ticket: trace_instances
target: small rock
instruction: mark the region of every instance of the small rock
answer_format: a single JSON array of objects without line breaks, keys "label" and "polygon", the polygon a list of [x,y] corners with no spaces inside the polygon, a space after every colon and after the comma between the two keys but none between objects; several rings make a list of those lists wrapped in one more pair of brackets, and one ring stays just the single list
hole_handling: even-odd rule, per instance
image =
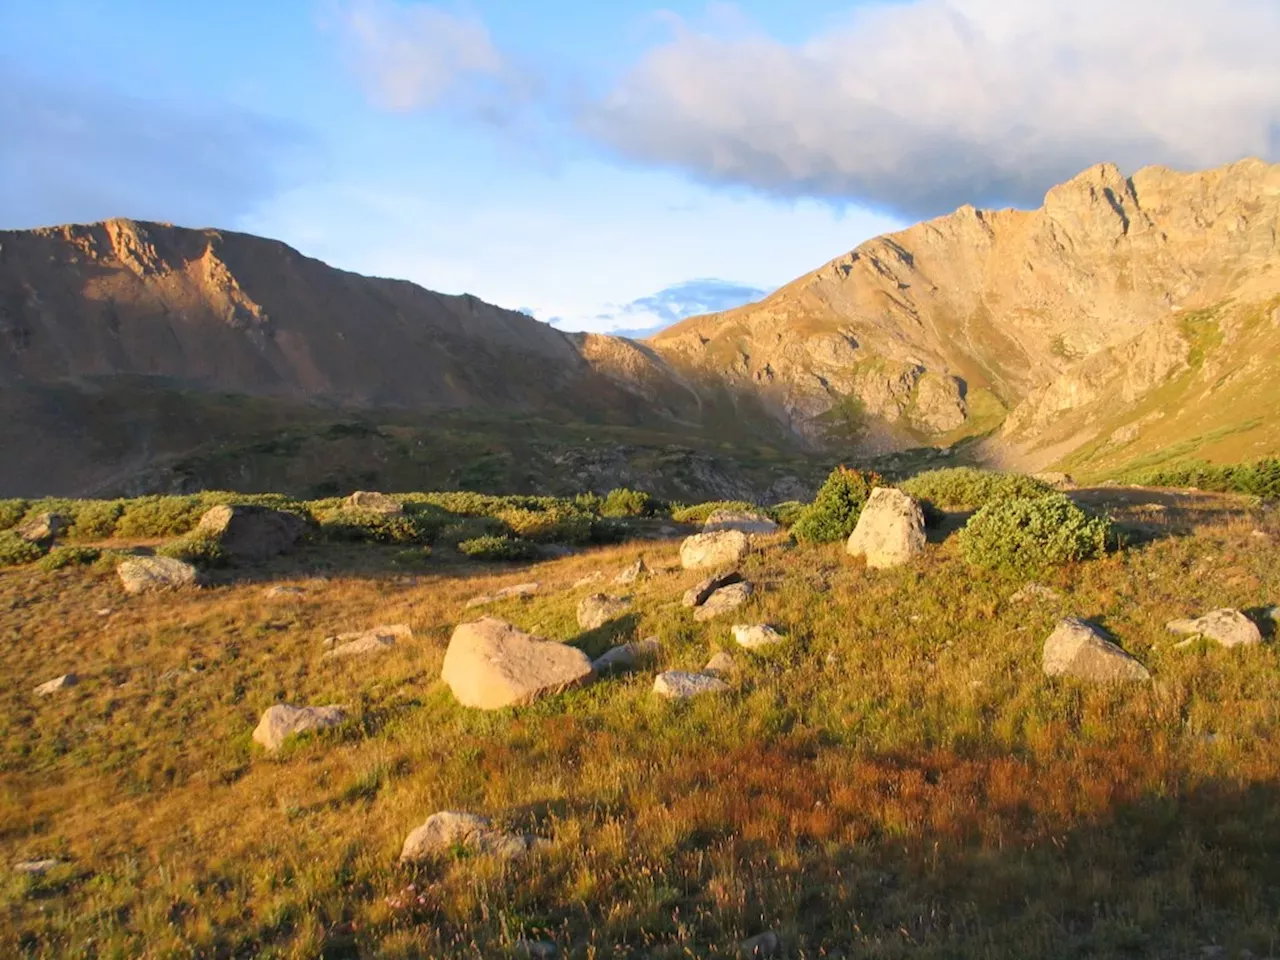
[{"label": "small rock", "polygon": [[711,676],[723,678],[731,677],[736,672],[736,663],[732,655],[723,651],[718,651],[709,660],[702,672]]},{"label": "small rock", "polygon": [[483,854],[491,854],[503,859],[512,859],[522,856],[539,843],[536,837],[503,832],[494,828],[489,818],[465,812],[443,811],[432,815],[420,826],[411,832],[404,841],[400,858],[401,862],[420,862],[437,856],[450,854],[460,848]]},{"label": "small rock", "polygon": [[264,594],[267,598],[276,599],[283,599],[294,598],[305,594],[305,590],[301,587],[290,585],[275,585],[265,589]]},{"label": "small rock", "polygon": [[620,585],[630,584],[645,578],[649,575],[649,570],[642,556],[632,564],[620,572],[613,580],[614,583]]},{"label": "small rock", "polygon": [[490,604],[495,602],[495,597],[488,595],[479,595],[466,601],[464,605],[464,609],[472,609],[481,606]]},{"label": "small rock", "polygon": [[513,949],[516,957],[528,960],[552,960],[557,956],[558,950],[556,945],[548,941],[537,941],[522,939],[516,942]]},{"label": "small rock", "polygon": [[229,557],[253,560],[261,560],[292,551],[301,539],[306,529],[306,522],[296,514],[259,505],[217,505],[205,512],[192,534],[214,538]]},{"label": "small rock", "polygon": [[717,510],[709,515],[703,526],[703,533],[710,533],[723,530],[731,530],[751,535],[775,535],[779,530],[778,523],[758,512],[734,510]]},{"label": "small rock", "polygon": [[682,566],[686,569],[718,568],[733,566],[741,562],[750,549],[750,542],[747,535],[737,530],[720,530],[713,532],[694,535],[683,541],[680,552]]},{"label": "small rock", "polygon": [[658,637],[654,636],[634,642],[613,647],[594,661],[592,667],[598,673],[626,671],[633,669],[646,660],[656,659],[661,652],[661,643]]},{"label": "small rock", "polygon": [[1037,583],[1028,583],[1009,597],[1009,603],[1019,604],[1037,601],[1050,602],[1062,599],[1062,594],[1053,588]]},{"label": "small rock", "polygon": [[577,589],[598,583],[604,580],[604,574],[599,571],[594,571],[575,582],[572,588]]},{"label": "small rock", "polygon": [[701,622],[706,621],[729,612],[739,607],[749,599],[753,592],[752,584],[745,581],[722,587],[711,594],[702,606],[696,608],[694,612],[694,620]]},{"label": "small rock", "polygon": [[323,730],[340,724],[346,720],[345,709],[335,705],[320,707],[297,707],[286,704],[275,704],[264,712],[258,725],[253,732],[252,739],[270,751],[276,751],[291,736],[305,732]]},{"label": "small rock", "polygon": [[15,531],[24,540],[34,543],[42,543],[52,541],[71,525],[69,519],[58,513],[46,512],[38,515],[18,526]]},{"label": "small rock", "polygon": [[743,941],[739,945],[740,954],[745,958],[761,958],[775,956],[780,948],[780,940],[777,934],[772,931],[767,931]]},{"label": "small rock", "polygon": [[514,598],[528,598],[536,595],[540,588],[540,582],[527,582],[513,585],[499,589],[493,595],[495,599],[500,600]]},{"label": "small rock", "polygon": [[117,568],[117,574],[126,592],[133,595],[149,592],[189,587],[198,584],[198,573],[195,566],[173,558],[158,556],[145,556],[123,561]]},{"label": "small rock", "polygon": [[731,628],[734,639],[742,647],[748,650],[766,648],[785,641],[785,637],[770,625],[762,624],[755,625],[736,625]]},{"label": "small rock", "polygon": [[1250,646],[1262,643],[1262,636],[1257,626],[1238,609],[1225,608],[1212,611],[1200,617],[1174,620],[1167,623],[1167,629],[1176,634],[1205,637],[1215,641],[1224,647]]},{"label": "small rock", "polygon": [[343,634],[325,639],[324,646],[332,648],[324,655],[324,659],[340,658],[387,651],[395,647],[397,641],[413,639],[412,629],[406,624],[376,626],[366,631]]},{"label": "small rock", "polygon": [[654,693],[667,699],[682,700],[702,695],[725,692],[730,689],[729,685],[717,677],[701,673],[692,673],[680,671],[668,671],[657,675],[653,688]]},{"label": "small rock", "polygon": [[1254,529],[1251,533],[1251,537],[1260,541],[1267,542],[1271,540],[1271,535],[1261,529]]},{"label": "small rock", "polygon": [[630,602],[622,598],[596,593],[582,599],[577,608],[577,621],[581,630],[596,630],[620,616],[630,608]]},{"label": "small rock", "polygon": [[95,611],[95,614],[100,617],[105,617],[110,616],[113,612],[113,608],[100,608]]},{"label": "small rock", "polygon": [[854,556],[865,556],[867,565],[870,569],[884,569],[902,565],[923,554],[927,543],[923,510],[919,502],[896,488],[879,487],[872,490],[846,546],[847,553]]},{"label": "small rock", "polygon": [[583,652],[573,647],[529,635],[502,620],[487,617],[478,621],[459,625],[454,631],[445,655],[441,676],[461,705],[483,709],[497,709],[525,704],[588,682],[595,676],[590,660]]},{"label": "small rock", "polygon": [[356,491],[344,500],[344,508],[391,516],[403,514],[404,510],[403,502],[389,495],[377,492],[361,491]]},{"label": "small rock", "polygon": [[1067,676],[1094,682],[1143,681],[1150,679],[1150,673],[1142,664],[1111,641],[1099,627],[1078,618],[1069,617],[1060,621],[1051,635],[1046,639],[1043,650],[1043,670],[1046,676]]},{"label": "small rock", "polygon": [[34,693],[39,696],[47,696],[63,689],[75,686],[78,682],[78,677],[73,673],[68,673],[42,683],[34,689]]},{"label": "small rock", "polygon": [[740,582],[744,579],[738,570],[729,570],[720,572],[703,580],[685,592],[682,600],[683,606],[692,608],[700,606],[716,591],[723,587]]},{"label": "small rock", "polygon": [[13,870],[18,873],[40,876],[62,865],[62,861],[50,858],[20,861],[13,864]]}]

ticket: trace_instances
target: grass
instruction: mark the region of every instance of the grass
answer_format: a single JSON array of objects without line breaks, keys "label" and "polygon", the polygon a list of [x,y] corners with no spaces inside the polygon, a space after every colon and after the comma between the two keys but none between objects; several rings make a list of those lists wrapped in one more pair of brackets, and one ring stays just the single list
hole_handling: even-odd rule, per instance
[{"label": "grass", "polygon": [[[43,957],[503,957],[521,935],[554,940],[565,957],[731,957],[741,938],[774,928],[792,957],[1196,957],[1207,944],[1264,956],[1280,950],[1280,757],[1272,746],[1280,713],[1280,659],[1275,648],[1173,650],[1164,621],[1224,605],[1251,609],[1279,602],[1278,518],[1230,497],[1116,492],[1108,507],[1136,533],[1134,546],[1104,558],[1058,568],[1047,581],[1063,599],[1022,606],[1008,602],[1020,580],[968,570],[952,537],[910,567],[875,574],[831,546],[769,545],[743,568],[760,589],[738,620],[773,622],[791,639],[762,657],[734,651],[742,669],[730,695],[678,705],[651,696],[652,671],[610,678],[523,709],[484,714],[459,707],[437,679],[445,646],[468,598],[533,578],[544,585],[537,598],[497,602],[484,611],[595,653],[615,641],[660,635],[665,668],[698,669],[717,648],[731,649],[727,620],[696,624],[678,598],[702,573],[663,570],[679,541],[624,543],[553,561],[495,569],[440,551],[407,576],[392,545],[315,541],[291,558],[218,572],[210,588],[179,595],[126,598],[103,565],[0,573],[0,865],[48,855],[66,863],[41,878],[0,871],[0,955]],[[409,870],[395,863],[404,835],[438,809],[469,809],[552,840],[548,851],[510,866],[471,856]],[[1064,613],[1097,618],[1155,673],[1153,684],[1115,690],[1044,679],[1039,670],[1040,642]],[[268,757],[248,737],[262,710],[278,701],[347,704],[350,722]],[[576,626],[577,580],[597,569],[610,576],[643,553],[656,575],[626,588],[635,598],[629,617],[583,636]],[[411,623],[416,637],[389,654],[357,662],[321,661],[324,636],[395,621]],[[72,669],[81,683],[52,697],[35,699],[32,686]],[[267,597],[269,583],[300,586],[299,596]]]}]

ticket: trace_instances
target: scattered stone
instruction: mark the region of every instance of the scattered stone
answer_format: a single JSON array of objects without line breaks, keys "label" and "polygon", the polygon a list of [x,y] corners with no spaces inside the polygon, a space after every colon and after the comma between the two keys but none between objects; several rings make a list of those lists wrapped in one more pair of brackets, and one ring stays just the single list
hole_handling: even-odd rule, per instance
[{"label": "scattered stone", "polygon": [[462,705],[484,709],[493,709],[528,704],[541,697],[558,693],[590,681],[595,675],[590,660],[577,648],[531,636],[502,620],[486,617],[478,621],[461,624],[455,629],[446,652],[441,677]]},{"label": "scattered stone", "polygon": [[311,731],[318,731],[339,725],[346,720],[346,712],[341,706],[332,705],[321,707],[297,707],[286,704],[275,704],[264,712],[252,735],[252,739],[270,751],[277,751],[290,736]]},{"label": "scattered stone", "polygon": [[461,848],[476,853],[495,855],[502,859],[513,859],[524,855],[540,841],[530,836],[500,831],[494,828],[489,818],[465,812],[443,811],[434,814],[405,838],[400,857],[401,862],[419,862],[443,855],[447,855]]},{"label": "scattered stone", "polygon": [[634,669],[644,661],[657,659],[661,652],[661,643],[658,637],[654,636],[637,641],[613,647],[594,661],[592,667],[598,673],[619,672]]},{"label": "scattered stone", "polygon": [[574,589],[578,589],[601,582],[604,578],[604,574],[598,570],[583,577],[574,583]]},{"label": "scattered stone", "polygon": [[742,647],[750,650],[766,648],[785,641],[785,637],[770,625],[759,624],[757,625],[736,625],[732,627],[732,633],[735,640]]},{"label": "scattered stone", "polygon": [[726,678],[732,676],[736,670],[736,662],[730,654],[724,651],[717,651],[710,659],[704,668],[702,673],[715,677]]},{"label": "scattered stone", "polygon": [[123,561],[117,568],[117,574],[126,592],[134,595],[148,592],[189,587],[198,584],[198,571],[190,564],[173,558],[158,556],[146,556]]},{"label": "scattered stone", "polygon": [[536,595],[540,587],[540,582],[528,582],[513,585],[499,589],[493,596],[498,600],[513,598],[527,598]]},{"label": "scattered stone", "polygon": [[357,510],[391,516],[403,514],[404,506],[401,501],[389,495],[377,492],[357,491],[345,499],[344,504],[345,509]]},{"label": "scattered stone", "polygon": [[750,535],[775,535],[779,530],[778,524],[766,516],[757,512],[736,510],[717,510],[709,515],[703,526],[703,534],[724,530],[733,530]]},{"label": "scattered stone", "polygon": [[261,560],[292,551],[301,539],[306,529],[306,522],[296,514],[257,505],[217,505],[205,513],[193,532],[194,536],[206,536],[215,538],[226,554],[236,559]]},{"label": "scattered stone", "polygon": [[682,700],[702,695],[729,691],[729,685],[717,677],[703,673],[694,673],[679,671],[668,671],[657,675],[653,688],[654,693],[667,699]]},{"label": "scattered stone", "polygon": [[324,655],[324,659],[342,658],[373,653],[385,652],[393,648],[399,640],[412,640],[413,634],[409,625],[404,624],[377,626],[368,630],[342,634],[324,639],[324,646],[332,648]]},{"label": "scattered stone", "polygon": [[895,488],[879,487],[872,491],[847,544],[847,552],[854,556],[865,555],[868,568],[885,569],[906,563],[922,554],[926,545],[925,523],[922,507],[918,501]]},{"label": "scattered stone", "polygon": [[775,956],[780,948],[780,940],[777,934],[772,931],[767,931],[741,942],[739,948],[741,955],[747,958],[761,958]]},{"label": "scattered stone", "polygon": [[1260,529],[1254,529],[1250,534],[1252,538],[1262,541],[1270,542],[1271,538],[1270,534]]},{"label": "scattered stone", "polygon": [[51,858],[34,860],[20,861],[13,864],[13,870],[18,873],[40,876],[62,865],[62,861]]},{"label": "scattered stone", "polygon": [[746,602],[753,593],[753,585],[745,580],[719,588],[708,597],[704,604],[694,610],[694,619],[700,622],[712,619],[736,609]]},{"label": "scattered stone", "polygon": [[645,578],[649,575],[649,570],[642,556],[632,564],[620,572],[613,580],[614,584],[623,585],[632,583]]},{"label": "scattered stone", "polygon": [[514,950],[516,957],[526,960],[552,960],[557,956],[558,950],[555,944],[548,941],[535,941],[522,938],[515,943]]},{"label": "scattered stone", "polygon": [[464,605],[464,609],[471,609],[493,603],[496,599],[490,595],[480,595],[467,600]]},{"label": "scattered stone", "polygon": [[42,543],[52,541],[71,525],[69,519],[60,514],[49,512],[44,512],[19,525],[16,529],[16,533],[24,540],[34,543]]},{"label": "scattered stone", "polygon": [[1050,602],[1062,599],[1062,594],[1056,589],[1034,582],[1024,586],[1009,597],[1009,602],[1016,604],[1027,603],[1037,601]]},{"label": "scattered stone", "polygon": [[699,607],[716,591],[723,587],[740,582],[744,579],[738,570],[730,570],[720,572],[703,580],[685,592],[682,602],[685,607]]},{"label": "scattered stone", "polygon": [[600,593],[596,593],[583,598],[579,603],[577,609],[577,623],[582,630],[595,630],[620,616],[630,608],[630,601]]},{"label": "scattered stone", "polygon": [[685,569],[696,569],[730,567],[739,564],[749,551],[750,543],[747,535],[737,530],[721,530],[713,532],[697,534],[686,538],[682,543],[680,552],[682,565]]},{"label": "scattered stone", "polygon": [[100,617],[105,617],[110,616],[113,612],[113,608],[100,608],[95,611],[95,614]]},{"label": "scattered stone", "polygon": [[1146,667],[1119,647],[1097,626],[1075,617],[1068,617],[1060,621],[1045,642],[1043,650],[1043,670],[1046,676],[1067,676],[1094,682],[1143,681],[1151,679]]},{"label": "scattered stone", "polygon": [[1205,637],[1215,641],[1224,647],[1250,646],[1262,643],[1262,635],[1253,621],[1237,609],[1225,608],[1212,611],[1199,617],[1173,620],[1167,624],[1167,629],[1176,634]]},{"label": "scattered stone", "polygon": [[34,689],[34,693],[38,696],[46,696],[67,688],[74,686],[78,683],[78,677],[73,673],[68,673],[42,683]]},{"label": "scattered stone", "polygon": [[1040,472],[1042,473],[1033,474],[1033,478],[1059,490],[1069,490],[1075,488],[1075,483],[1072,477],[1066,473],[1058,472]]},{"label": "scattered stone", "polygon": [[290,585],[275,585],[265,589],[264,594],[267,598],[274,599],[285,599],[298,597],[304,595],[306,591],[301,587]]}]

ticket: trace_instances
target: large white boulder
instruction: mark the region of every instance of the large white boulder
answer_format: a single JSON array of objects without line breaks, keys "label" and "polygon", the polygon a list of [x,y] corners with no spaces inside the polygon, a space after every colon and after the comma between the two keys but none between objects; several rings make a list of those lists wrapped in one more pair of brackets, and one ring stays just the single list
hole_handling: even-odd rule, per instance
[{"label": "large white boulder", "polygon": [[531,636],[502,620],[487,617],[478,621],[461,624],[455,629],[446,652],[441,676],[461,705],[483,709],[495,709],[531,703],[535,700],[589,682],[595,675],[589,658],[577,648]]},{"label": "large white boulder", "polygon": [[1151,679],[1146,667],[1110,640],[1099,627],[1075,617],[1069,617],[1060,621],[1045,642],[1043,650],[1043,670],[1046,676],[1066,676],[1093,682],[1142,681]]},{"label": "large white boulder", "polygon": [[713,532],[694,535],[689,537],[682,543],[680,553],[682,566],[686,569],[698,569],[731,567],[737,565],[746,555],[750,548],[750,541],[747,535],[737,530],[719,530]]},{"label": "large white boulder", "polygon": [[923,553],[926,545],[925,523],[922,507],[915,499],[895,488],[880,487],[872,490],[852,534],[847,542],[847,553],[856,556],[865,556],[868,568],[883,569],[905,564]]},{"label": "large white boulder", "polygon": [[407,836],[403,844],[400,861],[410,863],[419,862],[450,853],[459,849],[465,849],[475,853],[491,854],[504,859],[513,859],[523,855],[538,843],[537,838],[496,830],[489,818],[465,812],[443,811],[434,814]]},{"label": "large white boulder", "polygon": [[190,564],[173,558],[158,556],[141,556],[121,562],[116,571],[126,592],[132,594],[183,588],[195,585],[198,581],[198,571]]}]

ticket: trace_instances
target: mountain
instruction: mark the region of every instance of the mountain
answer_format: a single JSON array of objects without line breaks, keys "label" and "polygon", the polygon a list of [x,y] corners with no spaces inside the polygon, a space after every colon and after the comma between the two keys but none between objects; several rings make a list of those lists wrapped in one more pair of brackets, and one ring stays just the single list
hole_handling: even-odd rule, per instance
[{"label": "mountain", "polygon": [[1280,166],[1249,160],[1216,170],[1189,174],[1152,166],[1127,178],[1109,163],[1097,166],[1049,192],[1038,211],[982,211],[971,207],[869,242],[779,290],[758,304],[685,321],[653,337],[652,347],[688,380],[749,395],[791,430],[815,444],[854,443],[865,454],[994,433],[981,452],[988,459],[1040,468],[1055,464],[1096,472],[1173,455],[1232,459],[1280,449],[1280,242],[1277,238]]}]

